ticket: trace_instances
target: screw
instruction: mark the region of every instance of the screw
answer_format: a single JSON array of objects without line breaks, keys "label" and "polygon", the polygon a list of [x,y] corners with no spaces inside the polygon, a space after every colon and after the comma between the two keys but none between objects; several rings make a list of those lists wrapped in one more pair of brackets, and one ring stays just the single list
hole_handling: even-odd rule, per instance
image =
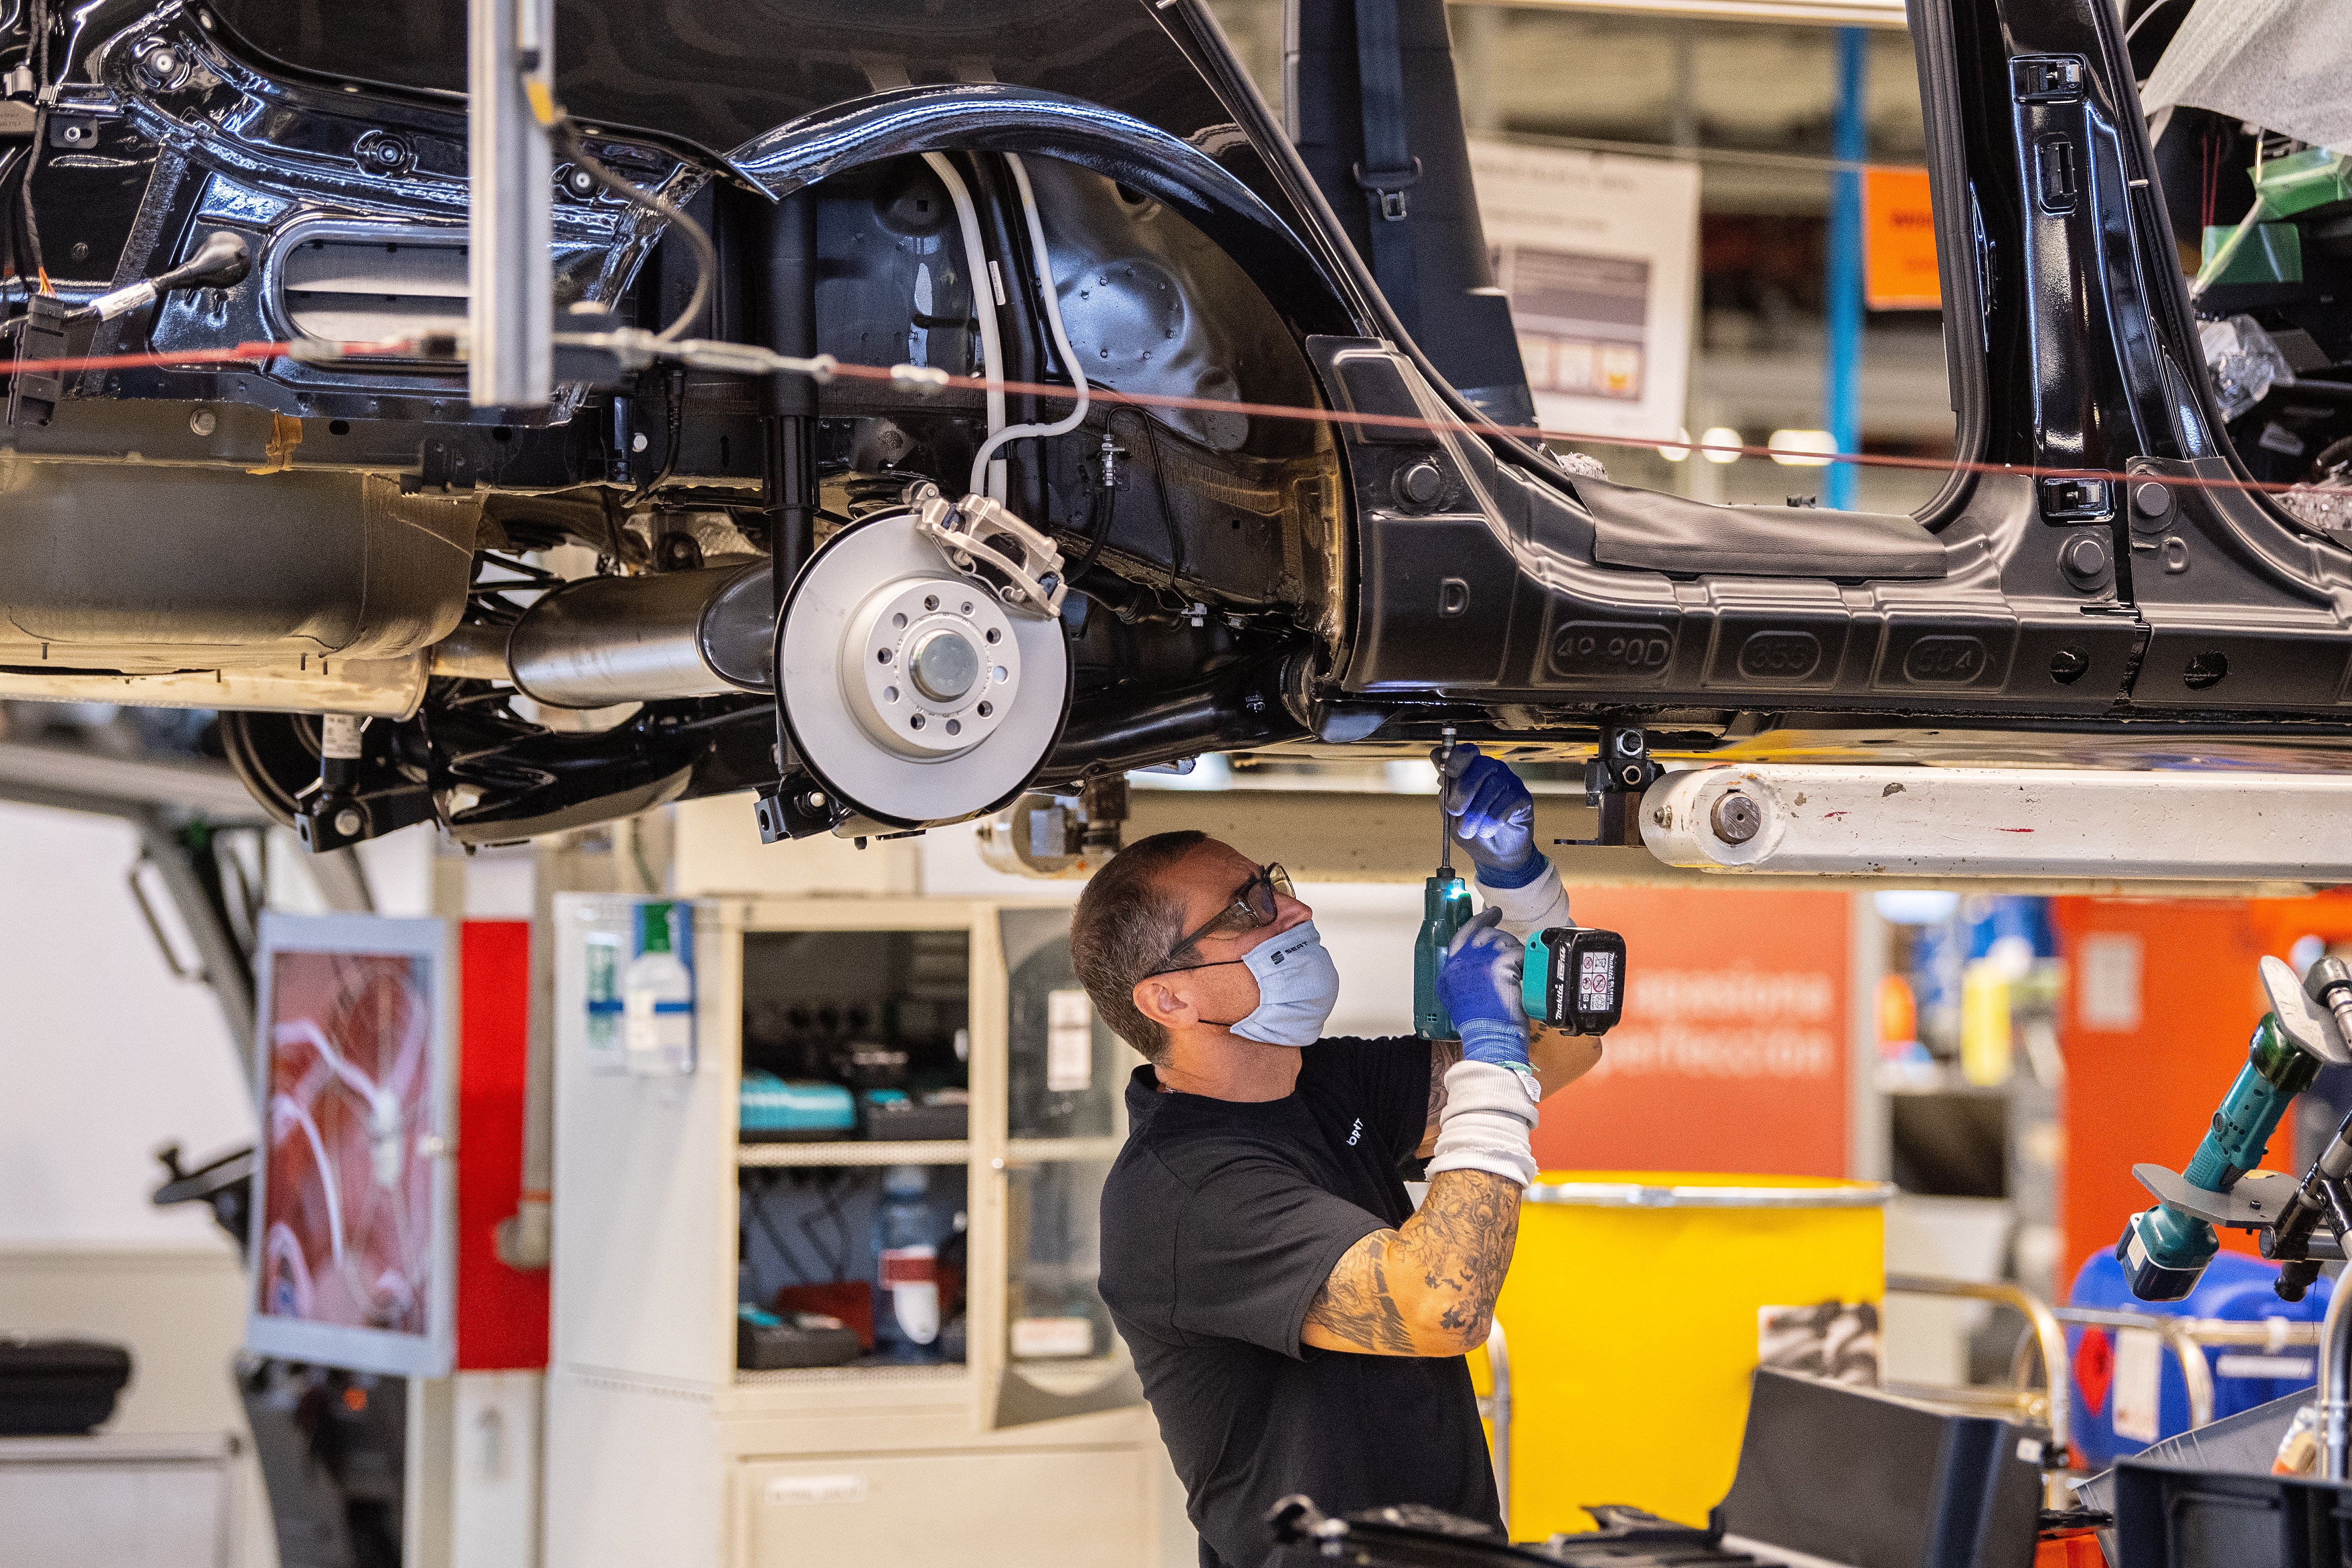
[{"label": "screw", "polygon": [[1432,460],[1422,458],[1398,471],[1393,481],[1393,492],[1401,502],[1415,507],[1433,506],[1443,498],[1446,488],[1444,471]]},{"label": "screw", "polygon": [[1714,834],[1723,842],[1733,845],[1744,844],[1753,838],[1761,826],[1760,810],[1752,799],[1738,792],[1729,792],[1718,798],[1711,810],[1710,820]]},{"label": "screw", "polygon": [[2103,579],[2107,568],[2107,548],[2104,542],[2092,533],[2081,532],[2070,537],[2059,551],[2059,563],[2062,572],[2074,586],[2086,591],[2096,586]]},{"label": "screw", "polygon": [[2068,647],[2059,650],[2052,656],[2049,668],[2053,679],[2060,684],[2071,684],[2089,669],[2090,660],[2085,651],[2077,647]]},{"label": "screw", "polygon": [[217,416],[209,408],[197,408],[189,415],[188,425],[191,432],[197,437],[210,437],[217,427]]},{"label": "screw", "polygon": [[343,837],[351,837],[358,834],[363,825],[362,814],[354,807],[347,806],[339,810],[333,819],[333,826],[336,833]]}]

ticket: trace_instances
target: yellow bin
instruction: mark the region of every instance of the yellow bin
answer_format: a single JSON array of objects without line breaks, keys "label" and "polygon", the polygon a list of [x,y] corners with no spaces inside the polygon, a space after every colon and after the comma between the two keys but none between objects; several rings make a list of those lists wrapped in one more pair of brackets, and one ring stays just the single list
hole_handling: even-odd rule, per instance
[{"label": "yellow bin", "polygon": [[1795,1177],[1601,1172],[1545,1173],[1527,1194],[1514,1260],[1497,1310],[1500,1331],[1488,1346],[1499,1380],[1473,1355],[1474,1374],[1491,1416],[1513,1541],[1593,1529],[1585,1503],[1630,1503],[1671,1519],[1701,1525],[1733,1479],[1759,1345],[1760,1310],[1881,1300],[1885,1288],[1883,1206],[1895,1190],[1889,1184]]}]

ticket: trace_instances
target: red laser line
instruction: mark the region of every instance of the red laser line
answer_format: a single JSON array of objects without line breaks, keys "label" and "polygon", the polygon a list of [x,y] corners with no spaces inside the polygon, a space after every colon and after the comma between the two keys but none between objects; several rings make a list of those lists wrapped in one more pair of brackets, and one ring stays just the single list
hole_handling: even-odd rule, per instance
[{"label": "red laser line", "polygon": [[154,353],[88,355],[18,362],[5,367],[4,374],[63,374],[90,370],[184,366],[257,361],[290,354],[291,343],[244,342],[228,348],[191,353]]},{"label": "red laser line", "polygon": [[[1096,402],[1138,407],[1230,414],[1325,424],[1482,437],[1502,435],[1524,440],[1555,440],[1641,450],[1781,458],[1791,454],[1765,447],[1673,439],[1643,439],[1602,434],[1328,408],[1221,400],[1171,394],[1127,393],[1092,384],[1088,395]],[[1888,454],[1806,452],[1805,462],[1781,465],[1802,468],[1833,463],[1914,470],[2116,481],[2156,477],[2168,486],[2278,495],[2298,489],[2295,484],[2194,475],[2146,476],[2099,468],[2021,465]],[[291,354],[291,343],[250,342],[212,351],[90,355],[19,362],[0,374],[58,374],[103,369],[191,367],[212,363],[257,362]],[[1070,385],[950,374],[943,387],[983,392],[991,389],[1066,403],[1076,401]],[[888,382],[900,378],[891,367],[841,363],[830,373],[835,377]],[[344,358],[413,353],[408,344],[350,343],[340,346]]]},{"label": "red laser line", "polygon": [[[2158,477],[2168,486],[2285,493],[2295,485],[2193,475],[2139,475],[2096,468],[2019,465],[1889,454],[1789,452],[1769,447],[1676,439],[1643,439],[1591,433],[1346,410],[1218,400],[1166,394],[1123,393],[1096,385],[1089,395],[1096,401],[1149,407],[1160,407],[1474,437],[1508,436],[1524,440],[1556,440],[1662,452],[1666,449],[1780,458],[1800,454],[1807,461],[1781,466],[1810,467],[1836,462],[1857,466],[2045,478],[2121,480]],[[996,389],[1067,403],[1076,400],[1072,387],[1049,384],[950,374],[946,385],[967,390]],[[895,373],[884,367],[839,364],[833,375],[867,380],[892,380]]]}]

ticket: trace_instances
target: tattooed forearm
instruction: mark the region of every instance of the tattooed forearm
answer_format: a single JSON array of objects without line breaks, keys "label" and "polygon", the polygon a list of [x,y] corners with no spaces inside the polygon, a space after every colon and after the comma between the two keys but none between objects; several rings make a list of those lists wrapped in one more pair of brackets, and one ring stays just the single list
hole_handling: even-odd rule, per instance
[{"label": "tattooed forearm", "polygon": [[1302,1336],[1307,1344],[1367,1353],[1433,1356],[1460,1354],[1484,1342],[1515,1245],[1521,1189],[1507,1178],[1475,1170],[1454,1170],[1433,1177],[1421,1209],[1399,1230],[1377,1232],[1359,1242],[1343,1256],[1310,1306]]},{"label": "tattooed forearm", "polygon": [[1307,1317],[1308,1342],[1326,1343],[1310,1331],[1318,1328],[1346,1347],[1399,1355],[1415,1354],[1413,1340],[1389,1285],[1391,1253],[1401,1240],[1398,1231],[1381,1231],[1362,1239],[1346,1254],[1311,1303]]},{"label": "tattooed forearm", "polygon": [[1443,1171],[1432,1181],[1421,1209],[1401,1232],[1424,1266],[1424,1288],[1446,1300],[1438,1321],[1442,1326],[1483,1342],[1514,1250],[1522,1191],[1515,1181],[1480,1170]]}]

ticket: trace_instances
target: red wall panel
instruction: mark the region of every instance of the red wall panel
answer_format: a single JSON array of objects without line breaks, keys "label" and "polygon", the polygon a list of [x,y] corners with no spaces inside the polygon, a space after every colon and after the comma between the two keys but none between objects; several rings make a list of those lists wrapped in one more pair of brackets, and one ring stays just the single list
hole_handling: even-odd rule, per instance
[{"label": "red wall panel", "polygon": [[495,1226],[513,1213],[521,1191],[522,1133],[527,1075],[530,927],[527,921],[470,921],[461,924],[457,1134],[456,1364],[459,1370],[540,1369],[548,1362],[550,1280],[548,1271],[518,1272],[497,1258],[494,1243]]}]

